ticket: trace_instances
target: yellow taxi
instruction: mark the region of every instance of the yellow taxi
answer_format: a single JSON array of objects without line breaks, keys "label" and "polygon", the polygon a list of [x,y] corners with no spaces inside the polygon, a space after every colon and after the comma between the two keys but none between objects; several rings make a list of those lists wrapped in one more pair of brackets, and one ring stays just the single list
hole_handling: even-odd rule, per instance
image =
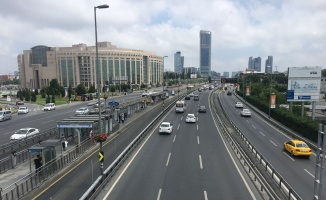
[{"label": "yellow taxi", "polygon": [[304,156],[308,158],[309,158],[312,153],[312,151],[309,147],[305,142],[300,140],[295,139],[284,143],[284,150],[288,151],[292,156]]}]

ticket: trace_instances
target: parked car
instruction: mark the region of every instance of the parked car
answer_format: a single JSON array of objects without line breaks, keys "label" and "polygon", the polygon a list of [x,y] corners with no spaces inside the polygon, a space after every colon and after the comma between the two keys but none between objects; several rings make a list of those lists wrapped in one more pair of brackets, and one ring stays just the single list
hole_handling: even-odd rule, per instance
[{"label": "parked car", "polygon": [[284,150],[289,152],[292,156],[304,156],[308,158],[311,156],[312,152],[312,151],[309,147],[305,142],[300,140],[295,139],[293,140],[292,140],[285,142],[283,148]]},{"label": "parked car", "polygon": [[12,112],[9,110],[4,110],[0,111],[0,121],[3,121],[8,120],[12,118]]},{"label": "parked car", "polygon": [[16,101],[16,105],[24,105],[24,101]]},{"label": "parked car", "polygon": [[83,107],[76,110],[76,115],[88,115],[89,113],[89,109],[87,107]]},{"label": "parked car", "polygon": [[235,105],[236,108],[243,108],[243,104],[241,102],[237,102]]},{"label": "parked car", "polygon": [[201,113],[206,113],[206,107],[204,106],[199,106],[198,112]]},{"label": "parked car", "polygon": [[13,134],[10,138],[11,141],[19,140],[24,139],[28,137],[39,133],[39,129],[33,128],[22,128],[20,129]]},{"label": "parked car", "polygon": [[243,109],[240,113],[241,116],[247,117],[251,117],[251,113],[249,109]]},{"label": "parked car", "polygon": [[27,114],[29,111],[30,110],[26,107],[19,107],[18,112],[17,110],[17,114]]},{"label": "parked car", "polygon": [[186,118],[186,123],[195,123],[196,122],[196,118],[194,114],[188,114]]},{"label": "parked car", "polygon": [[55,104],[53,103],[49,103],[45,105],[43,109],[44,111],[48,111],[55,110]]},{"label": "parked car", "polygon": [[171,134],[173,130],[173,124],[172,124],[169,122],[162,122],[159,128],[159,133],[166,133]]}]

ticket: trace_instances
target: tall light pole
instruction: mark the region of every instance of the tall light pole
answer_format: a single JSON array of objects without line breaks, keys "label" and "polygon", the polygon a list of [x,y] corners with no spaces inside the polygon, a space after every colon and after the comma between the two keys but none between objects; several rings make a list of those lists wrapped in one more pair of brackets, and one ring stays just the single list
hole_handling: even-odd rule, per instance
[{"label": "tall light pole", "polygon": [[163,97],[163,110],[164,108],[164,103],[165,95],[164,90],[165,80],[164,65],[164,59],[169,56],[163,56],[163,82],[162,87],[163,85],[162,89],[163,89],[162,93]]},{"label": "tall light pole", "polygon": [[[97,32],[97,26],[96,13],[96,9],[102,9],[109,8],[109,6],[105,4],[97,6],[94,7],[95,29],[95,33],[96,51],[96,59],[97,77],[97,82],[98,100],[98,107],[99,115],[98,128],[99,134],[102,134],[101,113],[101,109],[100,94],[101,90],[100,77],[100,67],[98,61],[99,61],[98,56],[98,49]],[[102,176],[103,174],[103,162],[104,161],[100,162],[100,172]],[[99,155],[103,155],[104,157],[104,154],[102,150],[102,141],[100,141],[100,150]]]},{"label": "tall light pole", "polygon": [[[269,101],[269,120],[270,118],[271,106],[271,102],[272,88],[272,73],[271,71],[270,82],[270,89],[269,94],[270,92]],[[268,66],[266,67],[271,67],[269,66]]]}]

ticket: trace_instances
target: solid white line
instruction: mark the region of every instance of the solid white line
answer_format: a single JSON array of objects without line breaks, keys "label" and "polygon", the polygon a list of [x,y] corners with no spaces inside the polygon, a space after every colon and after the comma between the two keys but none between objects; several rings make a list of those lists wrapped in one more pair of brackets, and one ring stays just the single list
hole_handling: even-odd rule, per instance
[{"label": "solid white line", "polygon": [[181,117],[181,122],[183,118],[184,117]]},{"label": "solid white line", "polygon": [[48,122],[53,122],[53,120],[49,120],[51,121],[42,122],[41,124],[50,123]]},{"label": "solid white line", "polygon": [[276,144],[272,141],[270,140],[271,143],[275,146],[277,146],[277,144]]},{"label": "solid white line", "polygon": [[291,157],[285,152],[283,152],[285,155],[293,161],[296,161]]},{"label": "solid white line", "polygon": [[255,129],[257,128],[253,125],[251,126]]},{"label": "solid white line", "polygon": [[167,160],[166,165],[167,166],[168,166],[171,154],[170,152]]},{"label": "solid white line", "polygon": [[202,158],[201,160],[201,155],[199,155],[199,158],[200,168],[203,169]]},{"label": "solid white line", "polygon": [[151,136],[154,132],[152,132],[146,139],[136,152],[132,158],[131,158],[129,162],[126,166],[122,171],[115,181],[112,185],[109,190],[104,197],[103,200],[107,199],[110,194],[117,184],[126,171],[129,167],[138,154],[142,149],[143,147],[147,142]]},{"label": "solid white line", "polygon": [[207,193],[208,192],[204,191],[204,199],[207,200],[208,200]]},{"label": "solid white line", "polygon": [[305,168],[304,171],[305,171],[311,176],[314,178],[315,178],[315,176],[307,170]]},{"label": "solid white line", "polygon": [[177,135],[174,135],[173,144],[175,142],[176,136]]},{"label": "solid white line", "polygon": [[158,196],[157,195],[157,200],[160,200],[160,197],[162,189],[159,189]]},{"label": "solid white line", "polygon": [[200,144],[199,137],[198,135],[197,138],[197,143]]},{"label": "solid white line", "polygon": [[264,136],[266,135],[261,132],[260,133]]},{"label": "solid white line", "polygon": [[180,124],[178,124],[177,130],[179,130]]}]

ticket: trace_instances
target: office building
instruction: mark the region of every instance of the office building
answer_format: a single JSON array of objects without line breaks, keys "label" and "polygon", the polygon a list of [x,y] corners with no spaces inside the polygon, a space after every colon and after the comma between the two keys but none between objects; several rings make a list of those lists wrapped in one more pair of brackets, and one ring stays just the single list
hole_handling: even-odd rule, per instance
[{"label": "office building", "polygon": [[209,77],[211,72],[211,38],[212,40],[211,32],[209,31],[201,30],[200,33],[200,67],[201,75],[204,77]]},{"label": "office building", "polygon": [[265,62],[265,73],[272,74],[273,70],[273,56],[268,56],[268,58]]},{"label": "office building", "polygon": [[252,57],[249,57],[248,66],[248,70],[260,72],[261,70],[261,58],[259,57],[253,59]]},{"label": "office building", "polygon": [[[97,84],[97,74],[98,70],[96,64],[96,47],[83,44],[76,44],[71,47],[58,47],[36,46],[29,50],[25,50],[17,57],[19,73],[22,88],[35,89],[40,89],[48,85],[52,79],[57,79],[60,85],[64,87],[71,87],[75,88],[77,85],[82,84],[88,89],[90,85]],[[109,42],[98,42],[98,48],[100,84],[102,88],[107,82],[111,84],[117,84],[121,83],[138,85],[145,84],[151,84],[162,83],[163,79],[163,57],[147,51],[121,48],[116,47]]]},{"label": "office building", "polygon": [[179,51],[175,53],[174,56],[174,72],[180,74],[183,72],[184,64],[184,56],[181,56],[181,52]]}]

